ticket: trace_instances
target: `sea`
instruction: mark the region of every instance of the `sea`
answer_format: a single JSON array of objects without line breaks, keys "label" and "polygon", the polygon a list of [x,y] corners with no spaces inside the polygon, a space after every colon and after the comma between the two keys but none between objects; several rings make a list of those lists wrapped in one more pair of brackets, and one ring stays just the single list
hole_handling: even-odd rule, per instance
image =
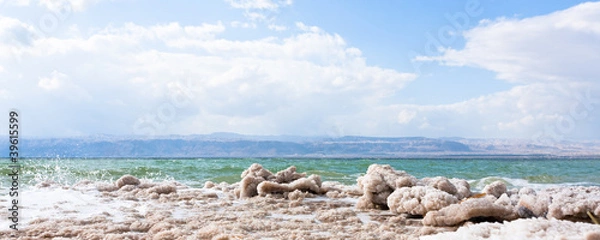
[{"label": "sea", "polygon": [[[570,159],[499,157],[486,157],[482,158],[470,157],[455,157],[451,158],[412,158],[408,159],[350,158],[186,158],[182,159],[156,158],[39,158],[30,159],[26,158],[20,160],[21,170],[19,175],[21,188],[28,189],[42,182],[53,182],[65,186],[69,186],[83,180],[98,182],[112,182],[124,175],[129,174],[141,179],[156,181],[176,181],[191,187],[202,187],[206,181],[233,183],[240,181],[240,174],[253,163],[258,163],[274,173],[290,166],[296,166],[298,172],[320,175],[323,181],[335,181],[348,185],[356,184],[356,179],[364,174],[371,164],[388,164],[397,170],[403,170],[418,178],[442,176],[449,178],[458,178],[468,180],[472,189],[477,190],[496,180],[504,181],[509,188],[530,187],[536,189],[558,186],[600,186],[600,158]],[[10,176],[10,161],[3,158],[1,189],[8,189],[11,183]]]}]

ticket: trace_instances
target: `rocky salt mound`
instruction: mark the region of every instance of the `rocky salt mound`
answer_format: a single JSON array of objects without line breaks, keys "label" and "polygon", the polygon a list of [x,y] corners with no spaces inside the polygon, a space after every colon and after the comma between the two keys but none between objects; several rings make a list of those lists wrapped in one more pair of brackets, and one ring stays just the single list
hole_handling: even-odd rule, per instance
[{"label": "rocky salt mound", "polygon": [[[581,239],[597,239],[600,234],[600,226],[590,224],[596,221],[594,216],[600,216],[600,187],[566,187],[545,189],[538,192],[529,188],[508,190],[504,182],[496,181],[486,186],[481,193],[471,192],[469,184],[465,180],[455,179],[448,179],[443,177],[416,179],[405,172],[392,169],[389,165],[380,165],[374,164],[369,167],[366,175],[358,179],[358,184],[364,193],[356,207],[362,209],[377,208],[390,209],[393,213],[419,217],[423,217],[422,224],[426,226],[440,227],[459,226],[476,222],[508,222],[521,218],[539,217],[538,221],[528,221],[531,231],[540,231],[538,225],[559,225],[563,222],[546,222],[550,220],[565,220],[577,222],[577,224],[566,224],[565,236]],[[498,232],[490,230],[482,236],[488,237]],[[500,236],[510,235],[512,231],[506,231]],[[475,232],[484,230],[474,227]]]},{"label": "rocky salt mound", "polygon": [[306,178],[306,173],[297,173],[295,165],[274,174],[267,169],[263,168],[260,164],[253,164],[241,174],[242,181],[240,183],[240,187],[236,189],[236,196],[243,198],[253,197],[258,195],[263,196],[267,196],[278,195],[287,197],[290,192],[305,192],[315,194],[321,194],[328,191],[326,188],[322,188],[322,182],[320,176],[316,175],[312,175]]},{"label": "rocky salt mound", "polygon": [[468,224],[460,228],[454,232],[441,233],[436,235],[422,236],[420,240],[453,239],[487,239],[491,240],[510,239],[550,239],[573,240],[600,240],[600,230],[598,225],[593,225],[585,223],[553,219],[537,218],[532,218],[528,219],[518,219],[514,221],[499,223],[497,222],[493,223],[489,222],[476,224]]},{"label": "rocky salt mound", "polygon": [[[435,232],[440,230],[427,230],[427,227],[447,227],[454,228],[473,223],[513,221],[520,218],[542,217],[540,219],[563,220],[582,222],[584,230],[595,229],[590,216],[600,216],[600,187],[569,187],[545,189],[538,192],[529,188],[509,190],[504,182],[496,181],[489,184],[480,192],[472,192],[469,184],[466,180],[441,177],[419,179],[403,171],[397,170],[388,165],[372,164],[367,170],[366,174],[357,179],[360,196],[356,205],[357,210],[387,210],[404,218],[422,219],[420,223],[424,226],[423,233],[430,231]],[[299,174],[293,166],[280,172],[273,174],[258,164],[254,164],[242,174],[242,184],[239,197],[265,196],[269,197],[273,194],[281,194],[292,199],[288,193],[293,192],[297,193],[322,194],[326,193],[331,189],[321,188],[320,176]],[[596,236],[594,231],[588,236]]]},{"label": "rocky salt mound", "polygon": [[[406,172],[394,169],[388,165],[371,165],[363,176],[357,178],[357,185],[348,186],[335,182],[322,181],[320,176],[297,172],[294,165],[275,174],[258,164],[253,164],[241,174],[241,181],[233,184],[206,182],[203,188],[191,188],[176,182],[153,182],[126,175],[111,183],[81,182],[72,186],[62,186],[50,182],[38,184],[37,188],[44,190],[43,194],[60,194],[60,199],[36,209],[43,215],[32,219],[20,231],[17,239],[266,239],[500,239],[600,239],[600,225],[593,224],[591,219],[600,216],[600,187],[568,187],[552,188],[536,191],[530,188],[510,189],[501,181],[491,183],[479,192],[472,191],[466,180],[440,177],[418,179]],[[85,202],[70,203],[62,194],[69,194]],[[11,231],[0,229],[0,239],[10,238]],[[26,211],[35,210],[30,205]]]}]

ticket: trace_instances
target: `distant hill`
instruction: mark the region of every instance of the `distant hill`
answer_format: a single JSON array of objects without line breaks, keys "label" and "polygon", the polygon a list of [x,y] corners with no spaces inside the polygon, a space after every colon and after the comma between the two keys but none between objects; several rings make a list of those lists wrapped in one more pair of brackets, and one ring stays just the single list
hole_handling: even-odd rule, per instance
[{"label": "distant hill", "polygon": [[[168,136],[151,138],[102,136],[98,137],[35,139],[21,139],[19,146],[21,156],[28,157],[125,157],[246,157],[432,157],[515,155],[540,156],[577,156],[600,155],[600,148],[598,143],[566,143],[551,145],[540,145],[525,141],[507,140],[493,140],[451,138],[437,139],[433,138],[415,137],[384,138],[376,137],[349,136],[333,138],[282,136],[249,136],[230,133],[217,133],[206,135],[178,136]],[[2,156],[8,156],[7,148],[3,148]]]}]

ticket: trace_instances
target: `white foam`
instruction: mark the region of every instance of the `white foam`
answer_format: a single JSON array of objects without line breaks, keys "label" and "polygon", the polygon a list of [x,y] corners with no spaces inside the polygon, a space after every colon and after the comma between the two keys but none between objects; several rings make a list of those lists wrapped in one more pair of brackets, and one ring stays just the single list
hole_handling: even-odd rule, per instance
[{"label": "white foam", "polygon": [[591,186],[598,185],[591,183],[587,182],[569,183],[531,183],[529,180],[517,178],[513,178],[493,176],[491,177],[487,177],[477,180],[468,180],[469,184],[470,184],[473,191],[480,191],[488,184],[494,181],[498,180],[506,182],[509,188],[521,188],[526,187],[531,188],[535,190],[541,190],[549,188],[557,187],[572,186]]},{"label": "white foam", "polygon": [[[19,223],[20,227],[26,227],[30,221],[39,218],[59,218],[82,219],[97,215],[103,215],[116,222],[124,221],[121,210],[123,207],[130,208],[134,202],[117,200],[107,201],[98,197],[99,191],[80,191],[68,189],[64,189],[60,187],[53,187],[51,188],[27,189],[19,193]],[[4,217],[0,220],[0,224],[8,226],[10,220]],[[8,196],[3,196],[2,201],[9,201]]]}]

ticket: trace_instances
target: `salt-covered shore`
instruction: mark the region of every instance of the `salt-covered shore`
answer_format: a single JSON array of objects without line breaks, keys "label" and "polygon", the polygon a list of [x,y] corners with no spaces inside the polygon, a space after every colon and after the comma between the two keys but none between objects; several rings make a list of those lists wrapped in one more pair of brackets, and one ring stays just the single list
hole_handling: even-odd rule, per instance
[{"label": "salt-covered shore", "polygon": [[[81,239],[420,239],[600,239],[600,225],[594,224],[592,219],[600,217],[600,186],[558,187],[536,190],[530,188],[510,189],[502,182],[493,182],[479,192],[474,192],[466,180],[441,177],[418,179],[408,173],[394,169],[387,165],[371,165],[365,174],[357,179],[357,185],[349,186],[334,182],[322,182],[320,176],[298,173],[293,166],[274,174],[256,163],[242,173],[240,182],[232,184],[206,182],[204,188],[191,188],[176,182],[152,182],[127,175],[112,183],[82,181],[72,186],[63,186],[50,182],[44,182],[24,193],[22,197],[20,230],[14,239],[66,238]],[[3,210],[1,224],[7,227],[0,232],[0,238],[8,239],[14,232],[8,228],[8,212]]]}]

